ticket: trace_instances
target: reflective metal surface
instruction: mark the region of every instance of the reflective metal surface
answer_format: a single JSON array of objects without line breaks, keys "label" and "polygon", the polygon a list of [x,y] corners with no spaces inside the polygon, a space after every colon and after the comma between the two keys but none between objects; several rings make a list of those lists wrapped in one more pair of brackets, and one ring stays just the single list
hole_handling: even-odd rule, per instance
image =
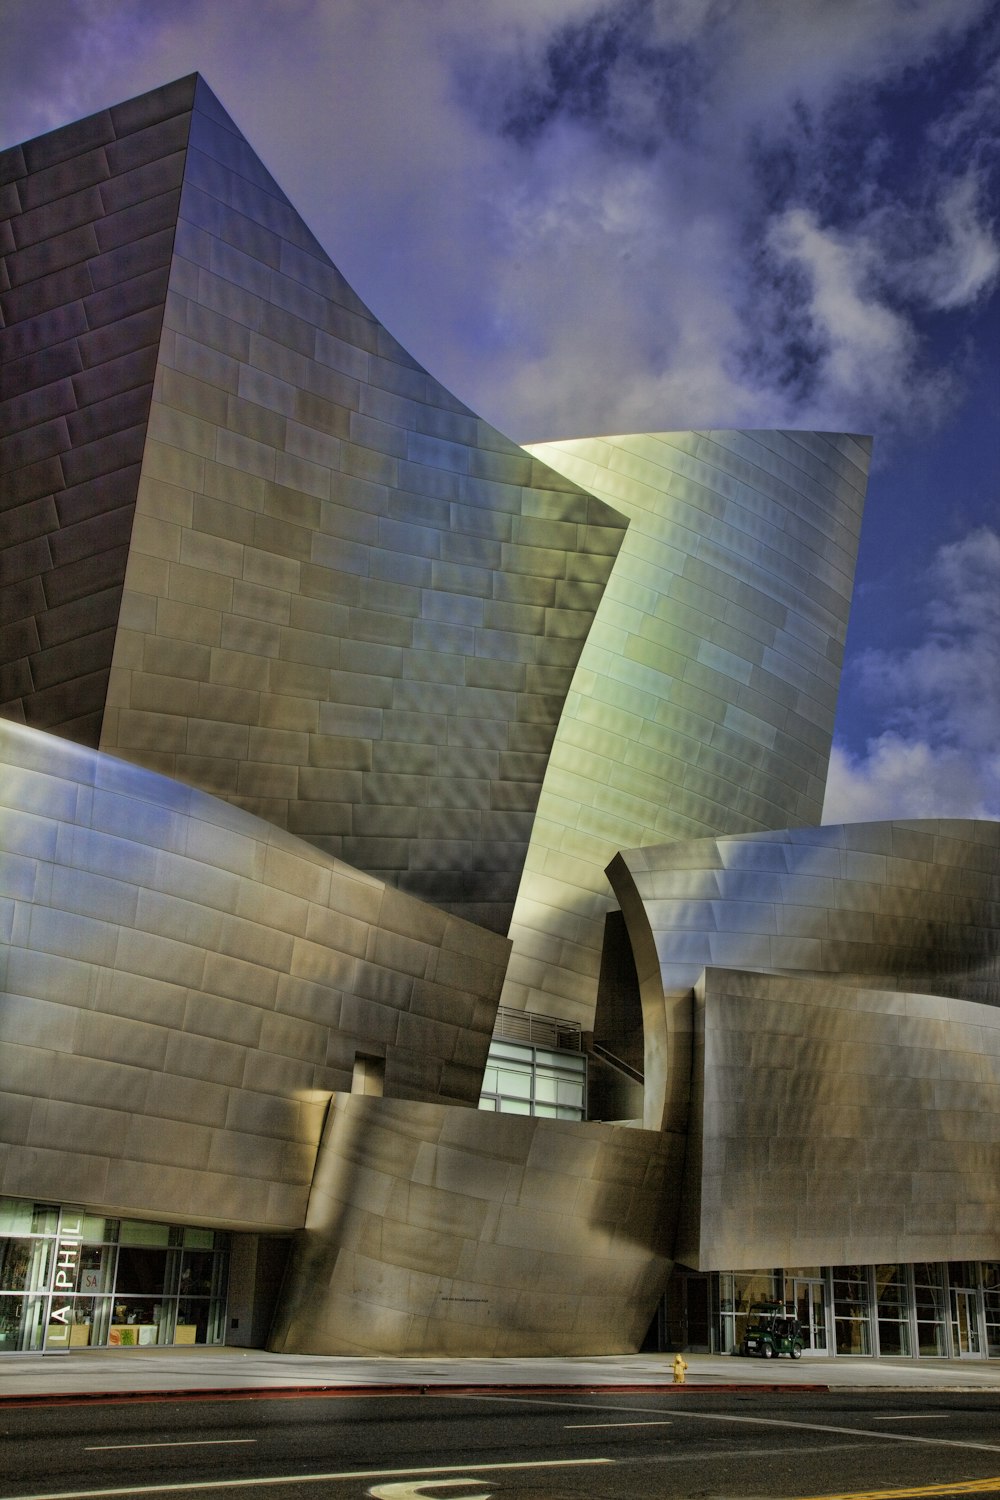
[{"label": "reflective metal surface", "polygon": [[626,526],[625,518],[484,424],[407,355],[352,292],[203,81],[194,78],[6,153],[11,289],[2,292],[6,345],[18,356],[5,375],[12,434],[0,451],[16,509],[5,566],[9,658],[1,689],[8,716],[79,739],[211,792],[412,893],[506,932],[552,736],[594,609]]},{"label": "reflective metal surface", "polygon": [[995,1260],[1000,1179],[996,1146],[1000,1101],[1000,1009],[971,1001],[724,969],[709,969],[698,987],[689,1154],[676,1254],[686,1265],[709,1268]]},{"label": "reflective metal surface", "polygon": [[690,1132],[677,1259],[705,1269],[855,1262],[972,1259],[995,1254],[1000,1177],[994,1156],[1000,1092],[1000,825],[981,821],[919,820],[800,829],[626,851],[608,868],[636,952],[645,1036],[646,1124]]},{"label": "reflective metal surface", "polygon": [[459,1108],[339,1095],[334,1099],[320,1151],[304,1235],[300,1239],[270,1345],[277,1351],[462,1355],[614,1353],[637,1348],[648,1327],[671,1265],[672,1215],[683,1159],[683,1138],[622,1127],[488,1114]]},{"label": "reflective metal surface", "polygon": [[736,833],[817,820],[821,811],[869,456],[869,440],[838,434],[715,431],[587,439],[535,445],[529,450],[621,510],[631,523],[583,651],[553,744],[510,932],[514,947],[503,1004],[559,1014],[590,1028],[593,1022],[605,914],[612,905],[603,869],[618,849],[718,833]]},{"label": "reflective metal surface", "polygon": [[152,390],[195,81],[192,77],[9,150],[0,155],[0,465],[2,620],[0,636],[0,713],[96,747],[100,734]]},{"label": "reflective metal surface", "polygon": [[506,940],[420,902],[213,797],[58,738],[0,720],[0,917],[4,942],[0,1007],[0,1089],[3,1099],[0,1194],[92,1203],[107,1211],[242,1227],[295,1228],[303,1219],[320,1130],[331,1091],[351,1088],[358,1056],[382,1059],[385,1091],[405,1098],[477,1102],[508,947]]}]

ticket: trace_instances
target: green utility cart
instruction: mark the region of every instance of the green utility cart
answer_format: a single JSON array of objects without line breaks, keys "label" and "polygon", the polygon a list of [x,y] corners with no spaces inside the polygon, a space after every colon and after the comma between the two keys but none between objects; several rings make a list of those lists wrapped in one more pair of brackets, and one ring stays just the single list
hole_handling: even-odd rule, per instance
[{"label": "green utility cart", "polygon": [[754,1355],[768,1359],[788,1353],[794,1360],[801,1357],[804,1342],[798,1322],[794,1315],[788,1312],[782,1302],[770,1301],[751,1305],[750,1320],[739,1351],[743,1355]]}]

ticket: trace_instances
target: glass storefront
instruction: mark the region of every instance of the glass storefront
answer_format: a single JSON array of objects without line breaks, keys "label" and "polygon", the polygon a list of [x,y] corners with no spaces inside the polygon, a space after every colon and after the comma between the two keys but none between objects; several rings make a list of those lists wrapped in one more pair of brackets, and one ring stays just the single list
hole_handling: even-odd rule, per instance
[{"label": "glass storefront", "polygon": [[724,1353],[740,1347],[751,1303],[779,1299],[798,1318],[806,1352],[831,1352],[842,1356],[982,1358],[1000,1358],[1000,1262],[953,1262],[797,1268],[716,1273],[717,1311],[713,1331],[713,1348]]},{"label": "glass storefront", "polygon": [[6,1199],[0,1200],[0,1352],[43,1350],[50,1352],[86,1347],[137,1347],[145,1345],[222,1343],[228,1268],[228,1235],[213,1230],[91,1215],[79,1209]]}]

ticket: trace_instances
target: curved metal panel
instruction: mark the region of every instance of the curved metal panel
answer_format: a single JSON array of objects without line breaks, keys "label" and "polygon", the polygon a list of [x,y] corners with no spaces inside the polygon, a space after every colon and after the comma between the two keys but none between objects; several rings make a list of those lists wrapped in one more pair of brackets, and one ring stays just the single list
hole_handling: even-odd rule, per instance
[{"label": "curved metal panel", "polygon": [[650,434],[535,445],[529,450],[627,515],[631,524],[584,648],[551,753],[510,933],[515,945],[502,1003],[561,1015],[592,1026],[605,914],[611,905],[603,870],[618,849],[718,833],[736,833],[817,819],[821,811],[868,463],[868,440],[833,434],[736,432]]},{"label": "curved metal panel", "polygon": [[411,893],[506,932],[551,741],[579,653],[626,526],[626,519],[479,420],[409,357],[353,293],[205,85],[199,82],[193,111],[153,395],[100,747],[224,798]]},{"label": "curved metal panel", "polygon": [[695,1091],[678,1260],[707,1269],[978,1260],[995,1257],[1000,1181],[996,1144],[1000,1104],[1000,1010],[993,1006],[932,995],[868,990],[854,985],[712,968],[698,985]]},{"label": "curved metal panel", "polygon": [[466,1109],[337,1095],[324,1133],[305,1228],[294,1254],[269,1346],[277,1352],[451,1355],[569,1355],[633,1351],[640,1345],[669,1274],[678,1188],[684,1150],[683,1138],[621,1127],[499,1115]]},{"label": "curved metal panel", "polygon": [[477,1101],[508,949],[506,940],[400,893],[225,802],[70,742],[0,720],[0,921],[4,943],[0,973],[0,1089],[4,1099],[0,1194],[92,1203],[105,1211],[250,1227],[288,1228],[302,1225],[320,1129],[331,1091],[351,1088],[356,1056],[383,1058],[386,1092],[413,1099]]},{"label": "curved metal panel", "polygon": [[607,871],[623,911],[639,964],[646,1051],[646,1124],[663,1120],[682,1126],[686,1108],[690,1029],[687,997],[707,965],[823,976],[843,984],[946,996],[1000,1005],[1000,824],[968,820],[902,820],[893,822],[818,827],[656,846],[622,852]]}]

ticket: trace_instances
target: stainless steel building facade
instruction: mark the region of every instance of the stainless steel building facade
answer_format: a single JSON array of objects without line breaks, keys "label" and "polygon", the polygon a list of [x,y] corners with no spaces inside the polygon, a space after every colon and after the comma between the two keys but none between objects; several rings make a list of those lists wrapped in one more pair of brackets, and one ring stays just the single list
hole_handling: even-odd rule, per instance
[{"label": "stainless steel building facade", "polygon": [[518,447],[479,419],[412,361],[349,288],[202,79],[193,76],[0,154],[0,483],[2,487],[0,754],[0,1349],[222,1340],[313,1352],[589,1353],[637,1348],[652,1325],[663,1342],[730,1346],[748,1299],[765,1289],[796,1302],[816,1351],[997,1353],[1000,842],[995,824],[934,822],[818,829],[867,474],[868,440],[821,433],[662,433]]}]

